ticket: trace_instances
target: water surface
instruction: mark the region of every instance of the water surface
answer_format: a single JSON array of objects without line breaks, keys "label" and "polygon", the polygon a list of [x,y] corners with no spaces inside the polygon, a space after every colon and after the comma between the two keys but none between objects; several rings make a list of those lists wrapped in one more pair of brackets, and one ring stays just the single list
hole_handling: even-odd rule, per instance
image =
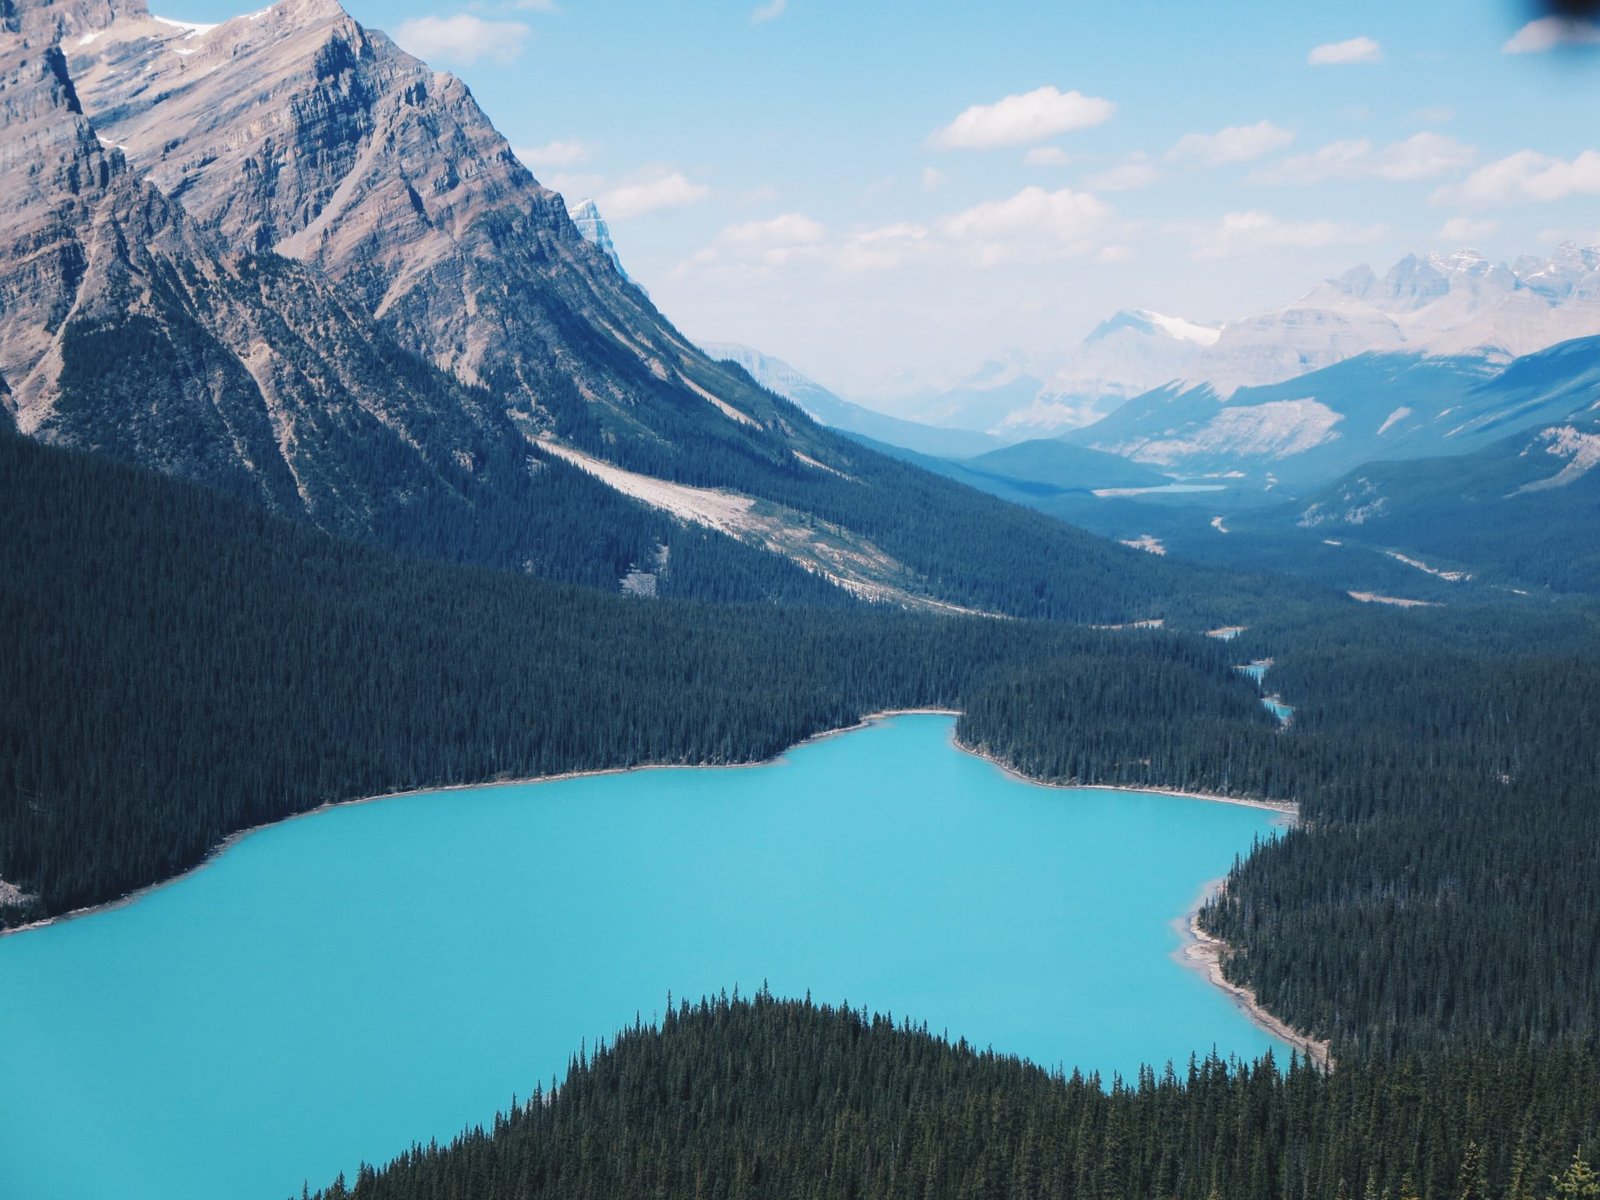
[{"label": "water surface", "polygon": [[895,1013],[1035,1061],[1131,1074],[1142,1061],[1185,1063],[1191,1052],[1286,1053],[1198,974],[1174,962],[1175,919],[1271,822],[1265,811],[1161,795],[1049,789],[1028,784],[952,747],[949,717],[907,716],[805,746],[764,768],[654,771],[426,794],[331,810],[254,833],[202,870],[123,907],[0,940],[0,1196],[29,1200],[278,1199],[435,1136],[443,1140],[564,1070],[571,1053],[679,996],[759,988]]}]

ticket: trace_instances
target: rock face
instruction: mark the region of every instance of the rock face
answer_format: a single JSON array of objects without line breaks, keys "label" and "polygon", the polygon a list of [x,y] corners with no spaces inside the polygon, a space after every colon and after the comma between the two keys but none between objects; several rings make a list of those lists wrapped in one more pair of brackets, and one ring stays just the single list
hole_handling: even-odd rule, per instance
[{"label": "rock face", "polygon": [[0,403],[18,431],[46,441],[107,453],[248,498],[278,513],[305,517],[334,532],[377,537],[402,526],[433,528],[442,510],[471,508],[473,495],[501,483],[525,488],[527,445],[519,430],[482,392],[472,391],[407,353],[354,301],[310,267],[272,255],[235,254],[133,170],[121,150],[107,147],[84,115],[61,49],[12,35],[0,51],[0,311]]},{"label": "rock face", "polygon": [[312,265],[358,301],[397,341],[469,385],[489,387],[523,425],[614,457],[638,443],[659,461],[664,433],[678,446],[684,407],[693,406],[747,442],[780,416],[763,394],[699,355],[573,224],[559,195],[536,183],[460,81],[402,52],[387,36],[357,24],[332,0],[282,0],[268,9],[205,29],[158,22],[135,1],[103,28],[63,44],[84,109],[101,135],[124,148],[129,161],[203,227],[237,251],[272,252]]}]

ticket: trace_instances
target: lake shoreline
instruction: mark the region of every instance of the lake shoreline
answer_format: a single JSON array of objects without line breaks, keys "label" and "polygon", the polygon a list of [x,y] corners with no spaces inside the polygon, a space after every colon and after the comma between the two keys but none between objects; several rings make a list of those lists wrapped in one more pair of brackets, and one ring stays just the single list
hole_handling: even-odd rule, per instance
[{"label": "lake shoreline", "polygon": [[953,743],[959,750],[985,760],[1012,777],[1032,785],[1063,790],[1088,790],[1151,794],[1221,803],[1275,812],[1283,818],[1282,824],[1292,826],[1299,820],[1299,805],[1292,801],[1280,801],[1215,793],[1181,790],[1153,785],[1062,783],[1031,777],[983,748],[967,745],[953,738]]},{"label": "lake shoreline", "polygon": [[[651,763],[533,776],[420,787],[331,802],[230,833],[191,868],[117,898],[0,931],[2,938],[122,908],[210,866],[237,843],[260,831],[336,809],[413,796],[490,787],[511,787],[654,770],[744,769],[775,764],[795,749],[864,729],[901,716],[928,715],[959,717],[960,711],[940,708],[881,710],[866,714],[852,725],[823,730],[789,746],[770,758],[751,762],[711,764]],[[1326,1046],[1300,1034],[1256,1004],[1253,992],[1224,980],[1219,963],[1226,944],[1197,929],[1198,907],[1214,885],[1208,885],[1187,918],[1175,922],[1188,930],[1182,960],[1186,965],[1206,972],[1211,982],[1229,995],[1251,1020],[1324,1066],[1332,1062]],[[1268,810],[1278,814],[1290,825],[1298,819],[1297,804],[1149,786],[1097,784],[1064,784],[1032,778],[982,749],[962,744],[951,731],[951,743],[960,751],[985,760],[1009,776],[1032,785],[1067,790],[1090,790],[1156,794]]]},{"label": "lake shoreline", "polygon": [[960,716],[957,710],[933,708],[883,710],[866,714],[853,725],[823,730],[790,745],[769,758],[747,762],[723,763],[643,763],[622,767],[598,768],[524,777],[498,777],[473,782],[431,785],[328,802],[230,833],[204,855],[200,861],[178,873],[111,900],[79,908],[0,931],[3,938],[119,909],[203,870],[239,842],[263,830],[335,810],[413,796],[496,787],[511,787],[658,770],[737,770],[772,765],[797,748],[827,739],[863,730],[880,721],[907,715]]},{"label": "lake shoreline", "polygon": [[1323,1071],[1332,1071],[1336,1065],[1329,1042],[1318,1040],[1292,1026],[1261,1006],[1253,989],[1228,980],[1223,973],[1222,962],[1229,948],[1228,943],[1204,930],[1199,923],[1200,911],[1207,900],[1224,888],[1224,880],[1217,879],[1203,887],[1188,913],[1172,922],[1183,942],[1173,957],[1186,967],[1201,972],[1211,984],[1228,995],[1238,1009],[1259,1027],[1288,1044]]}]

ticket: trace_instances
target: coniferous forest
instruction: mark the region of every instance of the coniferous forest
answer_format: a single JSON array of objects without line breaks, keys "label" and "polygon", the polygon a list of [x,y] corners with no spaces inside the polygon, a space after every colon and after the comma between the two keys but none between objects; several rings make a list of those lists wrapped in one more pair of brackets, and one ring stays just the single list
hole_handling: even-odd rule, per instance
[{"label": "coniferous forest", "polygon": [[[673,1009],[661,1029],[635,1028],[494,1125],[331,1189],[370,1196],[879,1194],[1579,1199],[1597,1194],[1577,1155],[1600,1133],[1600,923],[1591,860],[1600,836],[1600,615],[1586,603],[1382,613],[1327,599],[1286,599],[1232,644],[1181,633],[816,606],[651,601],[395,555],[272,518],[224,497],[112,463],[0,437],[7,522],[0,544],[0,617],[16,636],[0,665],[0,876],[28,895],[4,915],[13,923],[112,898],[190,867],[231,832],[329,802],[402,789],[643,763],[752,761],[879,708],[960,708],[959,740],[1041,779],[1169,786],[1299,802],[1302,824],[1238,862],[1202,921],[1233,947],[1225,969],[1288,1021],[1333,1043],[1337,1070],[1201,1061],[1122,1082],[1065,1078],[866,1015],[761,998]],[[1233,663],[1271,657],[1267,686],[1296,708],[1281,728]]]},{"label": "coniferous forest", "polygon": [[758,1196],[834,1198],[1123,1197],[1260,1200],[1575,1200],[1594,1195],[1595,1177],[1578,1150],[1600,1134],[1600,1060],[1582,1051],[1455,1053],[1346,1067],[1326,1075],[1297,1062],[1230,1063],[1211,1058],[1141,1072],[1136,1080],[1063,1077],[1027,1063],[949,1042],[909,1023],[759,995],[749,1002],[725,997],[670,1009],[660,1028],[637,1027],[572,1063],[565,1080],[447,1146],[419,1146],[379,1172],[368,1168],[318,1194],[319,1200],[539,1200],[645,1196],[706,1200]]}]

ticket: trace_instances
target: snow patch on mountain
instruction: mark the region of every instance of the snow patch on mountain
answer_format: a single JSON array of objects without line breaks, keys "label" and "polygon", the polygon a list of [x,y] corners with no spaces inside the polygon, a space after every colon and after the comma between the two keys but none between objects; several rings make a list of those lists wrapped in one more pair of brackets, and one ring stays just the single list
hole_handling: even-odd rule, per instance
[{"label": "snow patch on mountain", "polygon": [[1381,436],[1386,433],[1398,423],[1412,415],[1413,410],[1405,406],[1401,406],[1390,413],[1378,430],[1377,435]]}]

